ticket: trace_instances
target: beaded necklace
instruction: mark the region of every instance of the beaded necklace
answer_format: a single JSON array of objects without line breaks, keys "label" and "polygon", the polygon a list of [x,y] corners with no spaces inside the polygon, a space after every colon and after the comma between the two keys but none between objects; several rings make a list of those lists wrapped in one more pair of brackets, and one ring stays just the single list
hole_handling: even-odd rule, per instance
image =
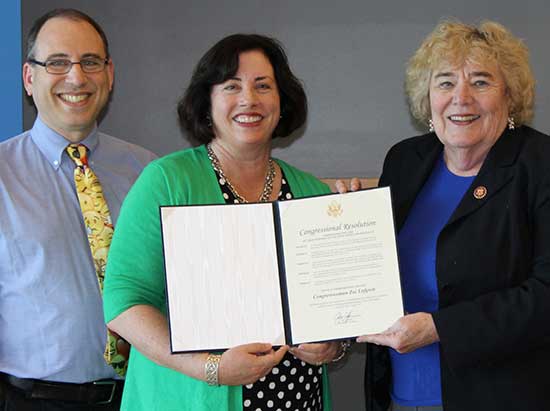
[{"label": "beaded necklace", "polygon": [[[214,170],[217,171],[220,176],[238,201],[240,203],[247,203],[250,202],[241,196],[231,182],[224,173],[219,160],[212,149],[211,144],[206,145],[207,150],[207,154]],[[268,168],[262,192],[257,202],[268,202],[272,193],[274,181],[276,173],[273,159],[270,157],[268,161]]]}]

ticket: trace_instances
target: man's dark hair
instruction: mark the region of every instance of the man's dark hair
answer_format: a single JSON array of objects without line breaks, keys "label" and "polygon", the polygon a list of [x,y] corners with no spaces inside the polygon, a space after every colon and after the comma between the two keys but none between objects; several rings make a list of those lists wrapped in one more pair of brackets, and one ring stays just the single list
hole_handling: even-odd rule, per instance
[{"label": "man's dark hair", "polygon": [[106,58],[110,58],[108,41],[104,31],[96,21],[86,14],[76,9],[64,8],[60,8],[58,9],[54,9],[43,15],[35,21],[29,32],[26,45],[26,57],[27,61],[34,58],[35,45],[38,34],[45,23],[52,18],[64,18],[76,21],[84,21],[90,24],[97,32],[100,36],[102,40],[106,54]]},{"label": "man's dark hair", "polygon": [[287,57],[281,44],[275,39],[256,34],[235,34],[224,38],[214,45],[199,61],[194,71],[189,85],[183,96],[178,103],[177,108],[180,124],[188,133],[191,138],[203,143],[209,143],[214,137],[211,121],[211,90],[213,86],[224,82],[235,75],[239,67],[239,55],[247,51],[258,50],[264,53],[272,65],[280,97],[280,109],[282,117],[274,131],[272,137],[285,137],[304,124],[307,118],[307,99],[301,83],[290,70]]}]

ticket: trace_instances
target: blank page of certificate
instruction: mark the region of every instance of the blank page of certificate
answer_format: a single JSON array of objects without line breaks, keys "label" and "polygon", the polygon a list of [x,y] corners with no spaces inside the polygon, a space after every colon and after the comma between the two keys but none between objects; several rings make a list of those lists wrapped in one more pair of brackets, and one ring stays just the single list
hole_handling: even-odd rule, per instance
[{"label": "blank page of certificate", "polygon": [[195,351],[222,349],[253,342],[268,342],[274,345],[285,345],[285,339],[272,208],[272,204],[244,204],[237,206],[213,205],[209,206],[167,207],[161,208],[172,352]]},{"label": "blank page of certificate", "polygon": [[278,203],[279,209],[285,261],[285,268],[292,337],[293,344],[350,337],[383,331],[403,315],[403,308],[390,191],[387,187],[339,195],[310,198]]}]

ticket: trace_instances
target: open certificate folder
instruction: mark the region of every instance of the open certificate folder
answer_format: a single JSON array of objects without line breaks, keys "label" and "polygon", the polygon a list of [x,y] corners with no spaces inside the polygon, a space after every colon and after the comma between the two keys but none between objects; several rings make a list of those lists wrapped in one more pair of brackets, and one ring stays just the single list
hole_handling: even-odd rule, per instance
[{"label": "open certificate folder", "polygon": [[403,309],[390,190],[386,187],[349,193],[329,195],[271,203],[161,207],[161,217],[165,263],[169,322],[172,352],[207,351],[224,349],[251,342],[268,342],[274,345],[295,344],[349,338],[383,331],[403,315]]}]

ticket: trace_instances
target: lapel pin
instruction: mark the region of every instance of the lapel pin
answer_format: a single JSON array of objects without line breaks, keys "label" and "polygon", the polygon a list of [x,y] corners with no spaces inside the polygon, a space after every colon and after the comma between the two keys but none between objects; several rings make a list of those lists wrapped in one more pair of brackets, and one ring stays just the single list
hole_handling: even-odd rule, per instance
[{"label": "lapel pin", "polygon": [[487,194],[487,188],[484,186],[479,186],[474,189],[473,194],[474,197],[479,200],[483,199]]}]

